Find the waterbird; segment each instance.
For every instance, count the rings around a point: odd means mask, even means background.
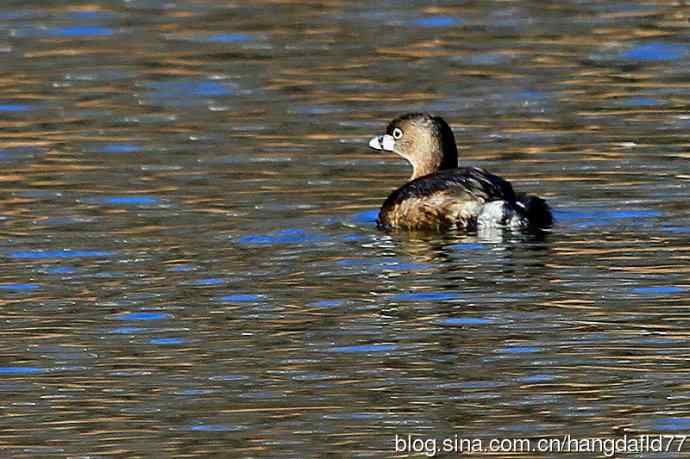
[[[453,228],[470,231],[485,228],[509,228],[515,230],[545,230],[553,224],[553,218],[548,204],[539,197],[515,192],[510,182],[481,168],[475,167],[458,167],[458,151],[452,129],[443,118],[425,113],[408,113],[396,118],[389,123],[384,134],[376,136],[370,140],[369,145],[372,149],[395,153],[409,162],[414,170],[408,182],[391,193],[383,204],[378,215],[377,224],[380,229],[441,230]]]

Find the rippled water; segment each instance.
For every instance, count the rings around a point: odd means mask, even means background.
[[[0,4],[0,184],[2,347],[0,366],[0,449],[5,457],[394,457],[394,436],[495,438],[689,433],[690,268],[688,193],[690,63],[689,8],[681,3],[629,2],[367,2],[215,1],[99,0],[88,2],[7,1]],[[516,234],[385,234],[374,226],[378,206],[410,173],[405,163],[369,150],[366,141],[398,114],[416,109],[442,114],[454,127],[464,163],[485,167],[550,200],[559,223],[545,239]]]

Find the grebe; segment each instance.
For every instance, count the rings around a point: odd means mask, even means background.
[[[552,225],[553,219],[549,207],[544,200],[538,197],[515,192],[508,181],[481,168],[469,167],[458,168],[458,155],[455,141],[451,128],[441,117],[420,113],[411,113],[400,116],[389,123],[385,134],[372,138],[368,145],[373,149],[394,152],[408,161],[414,167],[410,181],[390,194],[382,206],[377,221],[379,227],[385,229],[425,229],[440,230],[454,228],[469,230],[485,227],[505,227],[515,229],[545,229]]]

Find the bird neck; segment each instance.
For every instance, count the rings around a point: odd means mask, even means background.
[[[443,170],[458,168],[457,151],[455,145],[452,145],[452,149],[450,151],[446,150],[444,154],[440,151],[436,150],[429,154],[423,156],[423,159],[412,162],[413,172],[410,180],[425,176]]]

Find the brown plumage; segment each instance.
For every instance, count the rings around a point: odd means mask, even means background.
[[[480,168],[458,168],[457,149],[451,128],[442,118],[420,113],[410,113],[397,118],[389,124],[384,135],[373,138],[369,144],[374,149],[394,152],[407,160],[413,166],[413,173],[409,182],[392,193],[386,200],[381,208],[377,222],[380,228],[426,229],[441,230],[450,228],[471,229],[486,226],[521,228],[547,228],[553,221],[548,205],[541,198],[515,193],[509,182]]]

